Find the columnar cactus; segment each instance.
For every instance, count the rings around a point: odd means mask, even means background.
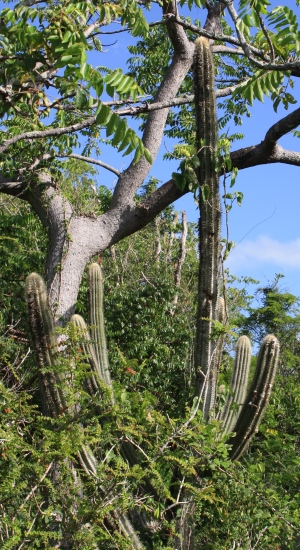
[[[269,401],[270,396],[278,364],[279,354],[279,345],[278,341],[274,335],[267,335],[263,341],[258,356],[256,369],[250,389],[244,402],[236,423],[234,427],[235,436],[228,441],[232,446],[230,455],[233,460],[238,459],[245,451],[253,435],[257,431],[266,407]]]
[[[241,336],[238,340],[236,347],[235,361],[230,385],[231,393],[230,392],[220,418],[224,426],[225,432],[232,432],[246,395],[251,361],[251,344],[249,338],[246,336]]]
[[[89,295],[90,333],[96,358],[96,367],[103,382],[109,386],[111,386],[111,381],[108,358],[106,341],[105,326],[103,308],[103,280],[101,268],[97,263],[93,263],[89,268]]]
[[[214,64],[209,40],[201,36],[195,43],[194,68],[194,80],[196,123],[196,144],[199,163],[197,174],[199,189],[200,218],[199,225],[199,255],[198,302],[195,355],[196,394],[202,401],[204,419],[207,421],[214,414],[217,378],[221,362],[224,338],[212,339],[213,324],[217,321],[225,324],[225,303],[223,298],[219,297],[220,275],[220,232],[221,214],[219,188],[219,180],[216,161],[218,138],[216,115],[216,101],[214,87]],[[279,345],[275,337],[272,335],[265,338],[258,357],[257,366],[250,392],[246,398],[251,356],[251,347],[249,339],[245,336],[241,337],[237,343],[236,358],[231,383],[231,393],[220,416],[226,432],[235,431],[237,435],[229,441],[232,445],[231,458],[236,459],[241,456],[258,427],[269,397],[278,362]]]
[[[57,417],[65,410],[66,406],[65,398],[63,394],[63,384],[58,373],[54,373],[53,369],[57,355],[57,343],[54,331],[54,323],[50,308],[48,304],[47,292],[43,278],[34,272],[27,277],[25,285],[25,294],[28,307],[30,329],[34,346],[40,369],[39,373],[42,401],[42,405],[43,413],[49,416]]]
[[[217,372],[216,359],[217,361],[216,343],[211,339],[213,324],[218,318],[218,308],[220,269],[220,232],[221,214],[219,190],[219,179],[216,170],[216,161],[218,137],[216,113],[216,103],[214,89],[214,63],[209,40],[203,37],[195,41],[194,70],[195,106],[196,114],[196,141],[197,153],[200,164],[197,173],[199,188],[200,219],[199,224],[199,237],[200,259],[198,285],[198,305],[195,352],[196,394],[202,396],[204,417],[208,421],[211,410],[214,406]]]
[[[54,330],[54,322],[47,298],[47,293],[44,281],[39,275],[33,273],[27,277],[25,285],[25,293],[28,306],[30,330],[39,366],[40,385],[42,398],[42,406],[44,414],[54,417],[64,414],[68,408],[66,400],[68,382],[57,370],[57,342]],[[86,385],[89,392],[94,395],[98,392],[101,386],[101,382],[111,387],[110,376],[108,370],[106,344],[102,306],[102,276],[97,270],[101,271],[97,264],[93,264],[90,277],[92,309],[100,307],[101,313],[92,312],[91,317],[95,321],[103,324],[98,328],[94,327],[93,334],[95,341],[95,347],[91,340],[84,320],[78,315],[72,316],[72,323],[82,331],[82,346],[89,360],[91,368],[90,374],[86,379]],[[127,515],[118,509],[110,513],[112,523],[117,523],[119,529],[130,541],[133,550],[142,550],[143,546],[138,537]],[[97,461],[91,449],[83,445],[78,453],[78,461],[87,475],[97,476]],[[127,454],[131,456],[131,449],[126,449]],[[101,364],[97,363],[99,358]]]
[[[76,314],[71,317],[71,322],[78,330],[82,339],[81,341],[81,345],[84,353],[90,366],[90,371],[89,376],[86,377],[85,381],[85,385],[88,392],[92,397],[99,392],[100,386],[99,381],[100,383],[101,378],[94,347],[90,337],[90,333],[84,320],[80,315]]]

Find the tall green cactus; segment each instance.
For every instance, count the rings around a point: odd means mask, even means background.
[[[38,274],[33,273],[27,277],[25,285],[25,294],[28,307],[30,328],[34,347],[38,361],[43,414],[54,417],[64,414],[68,407],[66,398],[68,381],[62,378],[61,374],[57,371],[57,342],[54,330],[54,322],[47,298],[47,293],[44,281]],[[73,324],[82,330],[84,351],[90,358],[91,371],[86,381],[87,387],[92,395],[99,391],[99,378],[106,384],[111,386],[110,377],[104,362],[99,366],[98,357],[102,360],[106,353],[106,343],[103,325],[93,333],[98,346],[98,356],[94,348],[86,326],[81,316],[73,316],[72,320]],[[142,550],[143,546],[126,513],[116,510],[111,513],[111,523],[117,523],[118,528],[130,542],[132,550]],[[78,461],[87,475],[97,477],[97,461],[91,449],[83,445],[78,453]],[[94,288],[92,292],[94,296],[93,303],[97,307],[102,307],[102,297],[94,298],[98,288]],[[97,287],[101,286],[100,292],[102,292],[102,277],[97,274],[92,279]],[[103,311],[99,316],[92,314],[93,319],[99,319],[103,322]],[[105,493],[105,489],[99,486],[100,491]],[[94,275],[97,268],[92,267]]]
[[[251,361],[251,344],[249,338],[246,336],[241,336],[237,342],[234,366],[230,385],[231,393],[229,393],[226,403],[220,417],[219,417],[223,424],[226,432],[233,431],[235,424],[246,395]]]
[[[216,100],[214,88],[214,63],[209,40],[201,36],[195,42],[194,67],[195,110],[196,116],[196,143],[199,165],[197,172],[199,191],[200,218],[199,223],[199,253],[198,304],[196,334],[195,355],[196,394],[202,400],[203,415],[206,422],[214,414],[217,379],[222,357],[224,338],[213,340],[212,333],[214,322],[225,323],[225,303],[223,298],[219,297],[220,275],[220,236],[221,214],[219,188],[219,180],[216,163],[218,136],[216,114]],[[265,338],[258,357],[257,367],[250,391],[246,396],[251,357],[251,347],[249,339],[245,336],[241,337],[237,344],[235,363],[231,383],[231,391],[223,411],[219,416],[227,432],[235,431],[237,435],[229,441],[232,445],[231,458],[236,459],[241,456],[258,427],[269,397],[278,362],[279,345],[275,337],[272,335]]]
[[[89,331],[85,322],[83,318],[80,315],[76,314],[71,317],[70,322],[77,328],[80,334],[82,348],[90,366],[90,371],[89,375],[85,379],[84,383],[89,394],[93,396],[99,392],[100,386],[99,382],[101,378],[96,356],[93,344],[91,340]]]
[[[25,295],[28,306],[30,330],[39,366],[39,377],[42,400],[42,408],[45,415],[56,417],[60,415],[66,408],[66,403],[63,391],[63,383],[58,374],[53,372],[53,368],[57,357],[57,343],[54,331],[54,323],[50,308],[48,304],[47,292],[43,278],[34,272],[27,277],[25,284]]]
[[[228,441],[232,446],[230,454],[232,460],[236,460],[245,452],[252,437],[258,429],[264,412],[269,400],[272,388],[278,365],[279,353],[279,345],[278,341],[274,335],[269,335],[264,338],[258,355],[256,369],[251,386],[243,403],[241,410],[234,428],[236,435]]]
[[[103,309],[103,278],[101,269],[98,263],[93,263],[89,268],[88,274],[89,278],[89,299],[90,333],[96,358],[96,367],[103,382],[109,386],[111,386],[111,379],[110,375],[106,340],[105,325]]]
[[[200,164],[197,175],[199,186],[200,219],[199,224],[199,254],[200,258],[198,284],[198,306],[195,351],[196,395],[202,395],[204,418],[208,421],[211,410],[214,406],[217,372],[217,360],[216,343],[211,339],[212,334],[213,322],[218,319],[219,282],[220,278],[220,236],[221,214],[219,190],[219,179],[216,169],[216,161],[218,137],[216,113],[216,103],[214,89],[214,63],[209,40],[202,37],[195,41],[194,70],[195,106],[196,114],[196,141],[197,153]]]

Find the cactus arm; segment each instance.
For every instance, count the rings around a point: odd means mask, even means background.
[[[88,276],[89,280],[89,301],[90,323],[91,327],[90,332],[93,343],[94,353],[96,359],[96,363],[95,367],[101,379],[109,386],[112,386],[109,368],[105,330],[105,325],[103,309],[103,278],[101,269],[98,263],[93,263],[89,268]]]
[[[62,390],[63,384],[67,381],[61,380],[57,372],[55,372],[55,362],[57,358],[57,343],[54,331],[54,323],[51,311],[48,304],[46,287],[42,277],[35,273],[31,273],[27,278],[25,284],[25,293],[29,314],[29,323],[34,347],[40,369],[40,384],[42,396],[42,403],[43,413],[55,417],[64,413],[67,407],[64,395]],[[131,543],[133,550],[141,550],[144,548],[137,535],[127,515],[118,509],[111,513],[117,523],[119,528]],[[78,461],[87,475],[97,476],[97,461],[92,451],[87,446],[82,446],[78,454]],[[89,344],[89,340],[87,328],[83,320],[78,316],[74,316],[73,319],[74,324],[83,330],[87,354],[93,354],[92,344]],[[98,390],[97,376],[90,376],[91,391]],[[104,495],[106,488],[102,488]]]
[[[70,321],[80,332],[81,341],[80,343],[84,353],[90,366],[90,373],[86,378],[84,382],[86,388],[88,392],[91,396],[95,396],[99,392],[100,388],[100,384],[99,383],[101,379],[99,369],[96,368],[97,364],[97,359],[95,353],[94,346],[91,340],[89,332],[85,322],[83,318],[80,315],[76,314],[71,317]]]
[[[214,63],[209,41],[201,36],[195,43],[194,70],[195,104],[196,114],[196,142],[197,152],[200,163],[197,175],[199,186],[200,219],[199,224],[199,253],[200,259],[198,285],[198,306],[195,351],[196,395],[202,394],[204,417],[207,421],[214,405],[216,382],[216,363],[217,357],[216,346],[211,337],[213,323],[218,317],[217,313],[219,296],[220,264],[220,236],[221,214],[219,190],[219,179],[216,170],[216,160],[218,136],[216,113],[216,102],[214,88]]]
[[[230,384],[231,392],[228,396],[227,400],[220,418],[226,432],[231,432],[236,423],[242,404],[244,403],[247,390],[250,369],[251,359],[251,344],[249,339],[246,335],[239,337],[236,347],[236,352],[234,366]],[[234,403],[239,406],[239,410],[233,410],[231,406]]]
[[[234,460],[238,459],[246,450],[250,441],[260,424],[263,414],[268,403],[278,365],[279,353],[279,345],[278,341],[274,335],[267,335],[263,341],[258,356],[256,369],[250,389],[244,403],[234,429],[237,434],[228,441],[232,446],[230,453],[230,457]]]
[[[56,417],[62,413],[66,407],[66,403],[63,393],[61,381],[57,373],[54,373],[53,369],[57,355],[57,343],[54,331],[54,322],[47,298],[47,291],[43,279],[37,273],[32,273],[27,278],[25,284],[25,294],[29,315],[29,323],[34,347],[38,363],[40,368],[39,373],[39,377],[42,399],[42,408],[45,415]]]

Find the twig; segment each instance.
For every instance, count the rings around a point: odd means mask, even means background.
[[[16,518],[18,513],[22,510],[26,503],[32,496],[38,487],[43,481],[46,477],[51,469],[54,463],[54,460],[52,460],[48,466],[46,470],[38,482],[31,490],[25,498],[23,502],[19,507],[17,510],[16,514],[13,518],[13,522],[14,522]]]

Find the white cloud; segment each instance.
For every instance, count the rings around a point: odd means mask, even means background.
[[[248,267],[260,267],[270,265],[278,267],[282,269],[287,268],[295,268],[300,267],[300,239],[287,242],[280,242],[264,235],[260,235],[254,240],[244,240],[234,248],[226,261],[226,267],[228,267],[232,270]]]

